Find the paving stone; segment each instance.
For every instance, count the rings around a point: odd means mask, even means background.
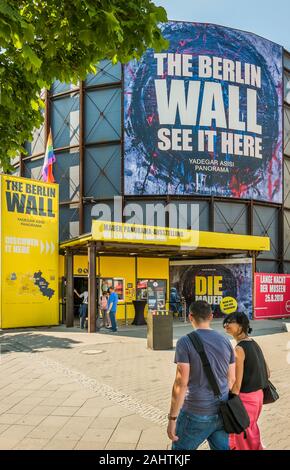
[[[14,438],[2,438],[0,435],[0,450],[10,450],[14,448],[21,440],[22,439]]]
[[[51,439],[61,430],[62,426],[57,426],[51,425],[45,426],[40,423],[40,425],[34,428],[31,432],[28,437],[31,438],[35,438],[46,439],[50,440]]]
[[[121,428],[118,426],[114,432],[110,439],[110,442],[129,443],[129,444],[134,443],[138,443],[141,434],[141,430],[133,430],[126,428]]]
[[[23,417],[23,415],[21,414],[13,414],[8,413],[0,415],[0,424],[13,424],[17,422],[17,421]]]
[[[9,413],[22,414],[26,414],[30,412],[34,407],[34,405],[32,404],[28,405],[24,405],[20,403],[18,403],[18,404],[14,406],[9,409]]]
[[[16,424],[28,425],[33,426],[37,426],[47,417],[44,415],[36,415],[29,414],[22,416],[18,421],[17,419]]]
[[[15,424],[13,425],[12,425],[1,434],[1,438],[4,439],[22,439],[32,431],[33,427],[34,426]]]
[[[82,392],[78,392],[74,393],[67,399],[61,404],[64,406],[83,406],[87,399],[93,395],[95,395],[95,393],[90,392],[86,392],[80,391]]]
[[[101,417],[96,417],[92,423],[90,424],[90,428],[107,429],[109,429],[114,430],[118,424],[120,420],[120,418],[108,417],[103,418],[105,417],[99,418]]]
[[[90,428],[86,430],[82,436],[81,440],[84,441],[91,441],[89,442],[98,441],[104,441],[108,442],[114,430],[108,429],[94,428]]]
[[[111,404],[108,402],[108,398],[97,397],[95,398],[88,398],[84,406],[86,406],[90,408],[95,408],[93,407],[99,408],[103,408]]]
[[[131,415],[134,414],[130,410],[125,408],[118,405],[111,405],[113,406],[109,406],[103,409],[99,415],[99,417],[115,417],[119,418]]]
[[[44,446],[44,450],[73,450],[76,445],[78,441],[77,440],[63,439],[52,439]]]
[[[49,406],[43,405],[39,405],[31,409],[31,414],[36,415],[46,415],[46,416],[51,414],[56,408],[56,406]]]
[[[21,441],[20,441],[15,445],[13,449],[16,450],[38,450],[43,449],[48,442],[49,442],[48,439],[27,438],[26,438]]]
[[[11,425],[7,424],[0,424],[0,435],[1,437],[1,433],[2,433]]]
[[[75,447],[75,450],[104,450],[106,445],[106,441],[105,440],[101,441],[81,441],[83,440],[79,441]]]
[[[3,414],[11,408],[12,408],[12,406],[8,404],[4,405],[2,402],[0,405],[0,415]]]
[[[98,408],[94,407],[95,408],[88,407],[84,405],[85,406],[81,406],[75,414],[75,416],[92,417],[96,417],[102,412],[102,408]]]
[[[52,427],[56,427],[58,428],[65,425],[70,418],[66,416],[48,416],[41,422],[41,426],[47,427],[51,426]]]
[[[111,441],[106,445],[105,450],[135,450],[136,448],[136,443],[131,443],[115,442],[111,442]]]
[[[166,434],[166,429],[158,426],[154,426],[142,431],[142,434],[140,438],[140,444],[138,445],[148,445],[157,443],[155,444],[157,445],[162,443],[163,447],[162,448],[168,444],[168,438]]]
[[[139,416],[133,415],[130,416],[122,417],[119,424],[120,427],[128,427],[129,429],[144,430],[152,427],[152,422],[146,419]]]
[[[75,415],[76,411],[77,413],[79,409],[80,408],[76,407],[65,406],[61,406],[56,408],[55,409],[51,414],[51,416],[71,416]]]
[[[22,400],[18,404],[19,408],[21,406],[31,405],[35,406],[42,402],[43,401],[43,397],[35,397],[32,395],[31,395]]]
[[[57,434],[55,437],[57,439],[66,439],[77,440],[81,439],[83,435],[93,420],[93,417],[74,417],[74,416],[70,418],[69,419],[63,427]]]

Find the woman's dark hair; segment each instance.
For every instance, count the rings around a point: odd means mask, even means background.
[[[223,321],[223,325],[230,323],[236,323],[242,327],[242,332],[246,334],[250,334],[252,331],[252,327],[251,329],[249,320],[248,316],[245,313],[241,312],[234,312],[234,313],[227,315],[227,316]]]

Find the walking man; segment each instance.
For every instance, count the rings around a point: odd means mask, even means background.
[[[215,397],[204,372],[200,357],[189,338],[187,334],[178,340],[176,345],[175,362],[177,364],[176,377],[173,385],[170,412],[168,416],[168,424],[167,433],[172,442],[172,450],[194,450],[205,440],[207,440],[211,450],[229,450],[229,435],[224,431],[221,417],[219,413],[219,399]],[[189,319],[191,323],[203,344],[205,351],[222,394],[221,400],[227,400],[229,391],[235,380],[235,355],[229,339],[209,327],[213,318],[210,305],[204,301],[196,301],[191,304],[189,310]]]
[[[116,332],[117,331],[116,314],[117,312],[118,296],[113,287],[109,287],[109,293],[108,308],[108,312],[110,319],[111,323],[111,327],[109,328],[112,332]]]

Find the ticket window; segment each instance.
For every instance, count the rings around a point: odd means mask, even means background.
[[[166,290],[167,282],[166,280],[158,279],[153,280],[151,279],[138,279],[137,282],[137,291],[136,289],[137,300],[147,300],[148,305],[148,309],[153,310],[164,310],[166,307]]]
[[[108,288],[112,287],[115,289],[118,296],[118,300],[121,301],[125,301],[124,297],[125,293],[124,290],[125,282],[123,278],[100,278],[100,293],[104,292],[108,292]]]

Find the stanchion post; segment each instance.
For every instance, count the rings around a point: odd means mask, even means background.
[[[127,315],[127,302],[125,302],[125,326],[129,325],[128,324]]]

